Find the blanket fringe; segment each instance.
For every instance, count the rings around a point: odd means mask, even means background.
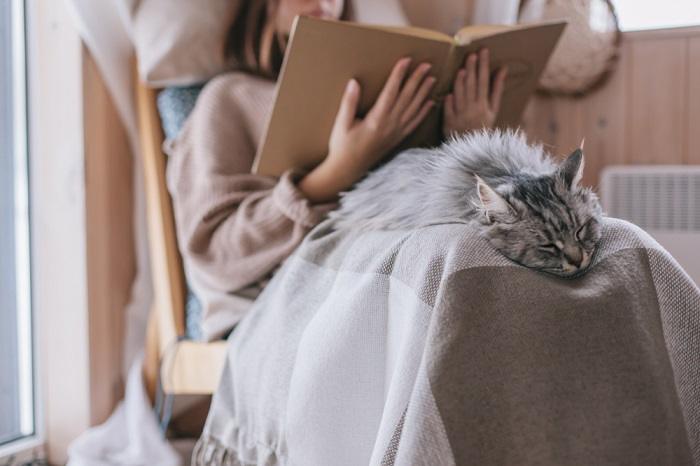
[[[234,451],[225,447],[215,438],[208,436],[203,436],[197,441],[192,455],[191,466],[256,466],[254,463],[242,462],[238,457]]]

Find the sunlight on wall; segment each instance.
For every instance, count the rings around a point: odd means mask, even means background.
[[[621,29],[628,30],[650,29],[700,25],[700,0],[612,0],[616,9]]]

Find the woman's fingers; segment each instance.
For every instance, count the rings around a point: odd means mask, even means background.
[[[351,79],[346,86],[336,118],[335,125],[340,125],[344,128],[349,128],[353,125],[356,116],[360,93],[359,84],[355,79]]]
[[[455,107],[455,99],[454,94],[449,94],[445,96],[443,103],[444,110],[443,113],[443,117],[446,122],[450,122],[454,121],[457,113]]]
[[[432,65],[428,63],[421,63],[414,71],[401,88],[400,93],[392,111],[395,116],[401,116],[412,102],[422,84],[431,77],[425,78],[432,67]]]
[[[475,102],[477,98],[477,79],[476,72],[477,56],[475,53],[471,53],[466,61],[466,88],[465,97],[467,103]]]
[[[504,85],[507,75],[507,67],[502,67],[499,71],[495,80],[491,97],[491,109],[496,115],[500,108],[501,100],[504,89]]]
[[[444,102],[444,106],[446,113],[447,111],[446,115],[448,115],[452,117],[456,116],[455,99],[454,94],[449,94],[445,96]]]
[[[401,133],[402,137],[405,137],[412,133],[417,127],[425,118],[433,107],[435,103],[433,100],[426,100],[423,104],[418,113],[410,120],[406,126],[404,126]]]
[[[401,59],[396,63],[389,76],[380,94],[370,112],[376,113],[380,115],[388,114],[393,108],[400,90],[403,81],[411,61],[411,57],[406,57]]]
[[[487,104],[488,104],[490,94],[489,91],[489,79],[490,75],[489,70],[489,54],[488,49],[482,49],[479,56],[478,77],[478,84],[477,99]]]
[[[394,134],[405,135],[414,130],[427,115],[430,109],[434,106],[434,102],[427,100],[436,82],[436,78],[429,76],[429,72],[432,67],[430,63],[423,63],[416,67],[409,77],[405,79],[410,64],[411,58],[403,58],[396,63],[376,102],[367,116],[371,118],[375,125],[380,124],[386,129],[393,127]]]
[[[428,97],[437,79],[431,76],[423,80],[418,90],[414,94],[410,103],[403,113],[400,118],[400,124],[404,125],[413,118],[420,109],[423,104]]]
[[[461,68],[458,72],[455,78],[453,89],[453,93],[455,101],[455,107],[459,109],[466,105],[465,99],[466,97],[466,86],[467,78],[465,68]]]
[[[457,115],[455,108],[455,99],[454,94],[448,94],[445,98],[443,102],[443,131],[445,135],[453,133],[451,129],[454,127],[454,122],[456,121]]]

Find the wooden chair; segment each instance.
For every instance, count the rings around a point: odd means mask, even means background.
[[[185,309],[186,287],[181,258],[178,249],[172,205],[165,179],[166,155],[161,151],[164,138],[156,102],[156,92],[136,79],[137,85],[136,93],[140,147],[143,164],[147,215],[147,225],[154,298],[149,318],[146,342],[146,353],[143,372],[147,390],[152,401],[156,398],[156,392],[159,387],[166,396],[186,394],[211,394],[217,387],[225,357],[225,341],[208,343],[185,339]]]

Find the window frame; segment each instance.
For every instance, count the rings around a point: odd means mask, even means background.
[[[29,158],[28,94],[27,75],[28,60],[27,51],[27,16],[25,0],[9,0],[11,15],[11,63],[12,69],[10,85],[12,89],[12,143],[14,198],[15,268],[18,344],[17,352],[19,376],[20,416],[20,428],[23,435],[0,445],[0,459],[12,456],[17,460],[30,459],[36,449],[44,444],[42,429],[39,396],[36,332],[32,295],[31,238]]]
[[[667,18],[660,22],[657,17],[653,23],[641,23],[638,21],[630,21],[625,14],[633,8],[626,2],[621,5],[620,0],[611,0],[615,9],[620,29],[624,33],[632,33],[648,31],[662,31],[689,28],[695,28],[700,26],[700,17],[695,17],[689,22],[687,18],[679,19],[672,15],[671,19]],[[635,7],[640,8],[635,3]],[[682,5],[685,7],[690,5]]]
[[[52,464],[66,464],[70,443],[91,426],[91,410],[92,402],[90,362],[94,356],[90,346],[90,316],[87,298],[88,293],[86,241],[86,192],[84,132],[84,112],[83,46],[76,21],[73,1],[25,1],[26,37],[29,153],[30,205],[30,226],[32,245],[32,290],[35,337],[35,359],[37,414],[36,441],[25,454],[32,458],[45,458]]]

